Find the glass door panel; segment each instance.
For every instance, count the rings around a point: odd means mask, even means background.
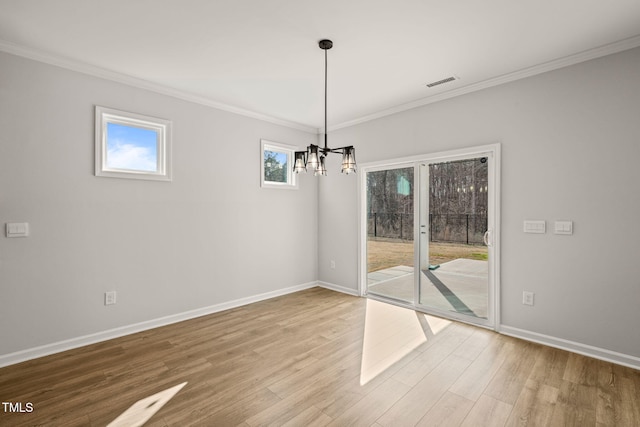
[[[489,192],[488,157],[478,157],[469,159],[420,165],[420,270],[417,288],[418,306],[426,310],[449,313],[452,317],[466,319],[475,323],[486,323],[489,319],[490,306],[489,265],[489,205]]]
[[[414,165],[409,167],[393,168],[366,172],[366,191],[367,239],[366,244],[367,276],[367,293],[411,304],[415,302],[414,248]]]

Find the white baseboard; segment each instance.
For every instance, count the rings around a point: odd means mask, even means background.
[[[521,329],[507,326],[501,325],[498,331],[502,334],[553,347],[601,360],[621,365],[640,370],[640,358],[584,344]]]
[[[319,286],[319,282],[310,282],[303,284],[239,299],[168,316],[108,330],[62,341],[44,345],[0,356],[0,367],[8,366],[29,360],[104,341],[143,331],[226,310],[299,291]]]
[[[360,296],[357,290],[334,284],[326,282],[318,281],[317,284],[318,286],[331,290],[347,294],[354,296]]]
[[[160,318],[108,330],[20,351],[3,355],[0,355],[0,367],[8,366],[29,360],[73,349],[143,331],[199,317],[284,295],[318,286],[335,291],[359,297],[358,291],[350,288],[326,282],[312,282],[239,299]],[[640,358],[588,345],[504,325],[500,325],[499,332],[503,334],[595,358],[640,370]]]

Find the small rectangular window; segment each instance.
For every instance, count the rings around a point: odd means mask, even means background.
[[[293,162],[293,158],[296,147],[286,145],[265,140],[261,140],[261,187],[286,188],[293,189],[297,188],[297,181],[292,169]]]
[[[95,176],[171,181],[171,122],[167,120],[96,106],[95,166]]]

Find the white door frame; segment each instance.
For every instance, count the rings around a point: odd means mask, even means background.
[[[459,160],[471,157],[489,156],[491,158],[488,170],[489,188],[494,191],[489,191],[489,211],[493,213],[493,225],[489,261],[489,310],[487,322],[472,323],[498,330],[500,323],[500,233],[500,199],[501,145],[498,143],[486,145],[421,155],[367,163],[360,165],[358,192],[359,204],[359,242],[358,246],[359,258],[358,280],[359,284],[359,296],[367,296],[367,223],[366,174],[373,171],[406,166],[415,166],[421,163],[434,163]],[[414,215],[414,243],[419,242],[419,215]],[[413,309],[423,310],[415,300]],[[434,313],[453,318],[450,313]],[[414,204],[418,209],[419,205],[414,197]],[[414,251],[418,263],[420,255]],[[455,320],[465,321],[465,318]],[[413,179],[419,179],[418,175]]]

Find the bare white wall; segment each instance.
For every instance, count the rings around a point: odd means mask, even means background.
[[[502,143],[502,279],[502,325],[640,358],[640,190],[640,48],[624,52],[419,108],[330,133],[331,146],[355,145],[360,163],[410,156],[498,142]],[[357,286],[357,182],[337,172],[321,181],[319,193],[319,280],[355,290]],[[523,219],[543,219],[549,226],[556,220],[574,220],[574,234],[570,236],[523,234]],[[535,307],[521,305],[523,290],[536,292]],[[330,259],[339,259],[336,269],[330,269]]]
[[[6,354],[171,315],[317,281],[317,234],[309,233],[300,239],[300,230],[317,228],[317,183],[313,176],[302,176],[298,191],[260,189],[260,138],[303,147],[315,141],[317,136],[10,55],[0,52],[0,222],[3,228],[0,244],[0,356]],[[173,183],[94,177],[94,108],[94,104],[173,120]],[[4,236],[4,223],[25,221],[31,225],[31,237],[9,239]],[[104,291],[117,290],[118,302],[113,306],[104,306]]]

